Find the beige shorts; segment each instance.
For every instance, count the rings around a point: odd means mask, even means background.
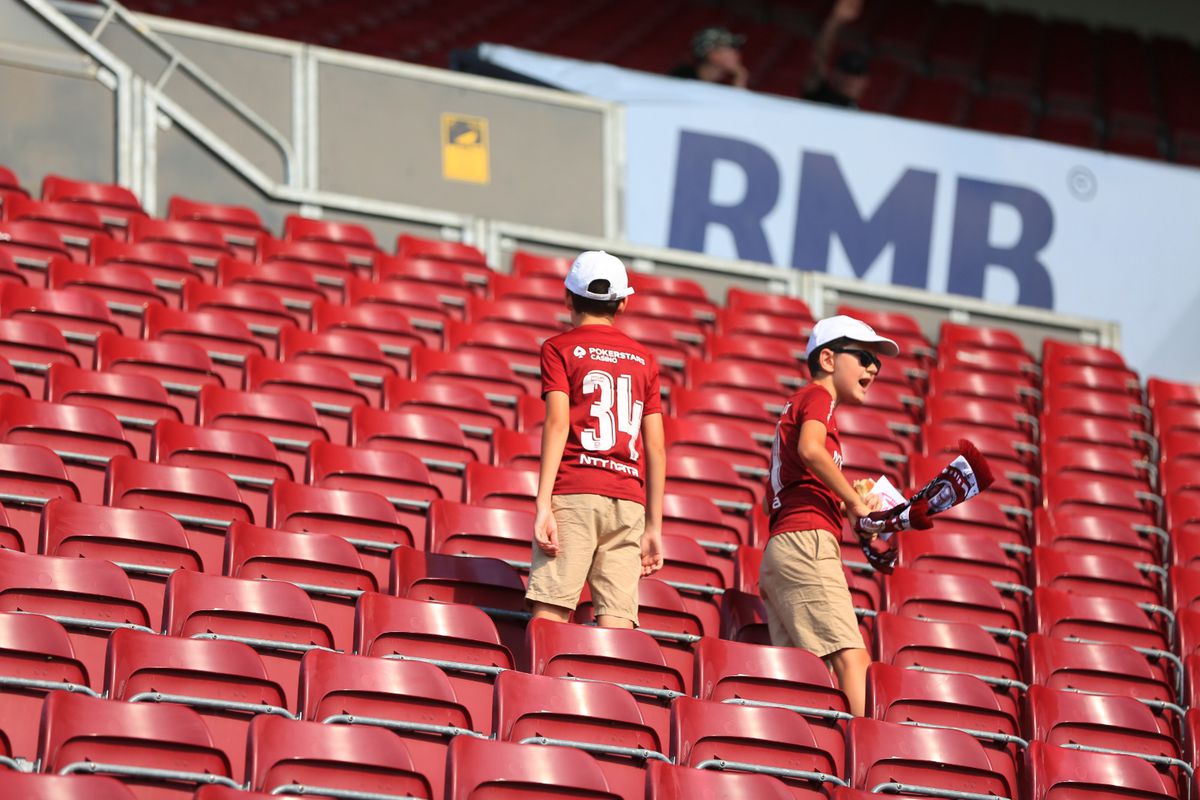
[[[836,536],[825,529],[787,532],[771,536],[766,547],[760,570],[760,592],[766,605],[770,637],[773,645],[801,647],[822,658],[843,649],[865,647],[842,566],[840,545]]]
[[[644,506],[633,501],[590,494],[553,495],[552,508],[558,530],[559,554],[549,557],[534,542],[527,600],[575,610],[585,581],[590,585],[595,615],[612,615],[638,623],[638,585],[641,575],[641,542],[645,521]]]

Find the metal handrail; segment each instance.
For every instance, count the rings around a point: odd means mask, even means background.
[[[287,185],[294,185],[297,173],[296,166],[297,159],[293,146],[277,129],[245,103],[235,96],[177,48],[152,30],[135,15],[115,0],[100,0],[106,8],[98,24],[90,33],[91,38],[98,42],[100,36],[114,18],[119,19],[144,41],[151,45],[169,59],[167,66],[151,85],[160,92],[175,71],[183,71],[230,110],[268,139],[284,158],[284,180]]]

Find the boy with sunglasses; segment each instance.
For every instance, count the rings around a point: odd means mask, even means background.
[[[839,534],[846,516],[852,523],[880,507],[876,497],[862,497],[841,472],[842,456],[834,412],[839,403],[861,404],[882,365],[879,356],[898,356],[898,345],[855,318],[839,315],[815,323],[805,353],[812,381],[788,400],[777,426],[772,453],[769,490],[763,502],[770,517],[770,534],[760,571],[760,591],[766,606],[771,639],[773,645],[801,647],[824,659],[848,697],[851,713],[859,717],[865,714],[865,679],[870,660],[859,630],[841,560]]]

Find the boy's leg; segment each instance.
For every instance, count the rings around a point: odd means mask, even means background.
[[[850,713],[857,717],[865,716],[866,676],[872,659],[864,648],[846,648],[832,653],[825,657],[826,662],[831,668],[837,679],[838,685],[848,699]]]
[[[632,628],[637,625],[638,595],[637,589],[641,576],[641,542],[645,521],[644,506],[633,501],[594,496],[599,524],[598,543],[588,581],[591,588],[597,623],[603,627]]]
[[[534,618],[542,618],[560,622],[567,622],[576,606],[591,565],[596,547],[596,534],[597,526],[594,512],[588,499],[592,495],[560,495],[552,498],[552,508],[558,528],[559,552],[554,556],[547,556],[535,542],[532,546],[531,571],[526,597],[530,604]]]

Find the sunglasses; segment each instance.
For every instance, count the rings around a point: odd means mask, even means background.
[[[855,356],[860,364],[864,368],[868,368],[873,365],[879,371],[883,365],[877,355],[870,351],[862,349],[852,348],[839,348],[834,350],[835,353],[847,353]]]

